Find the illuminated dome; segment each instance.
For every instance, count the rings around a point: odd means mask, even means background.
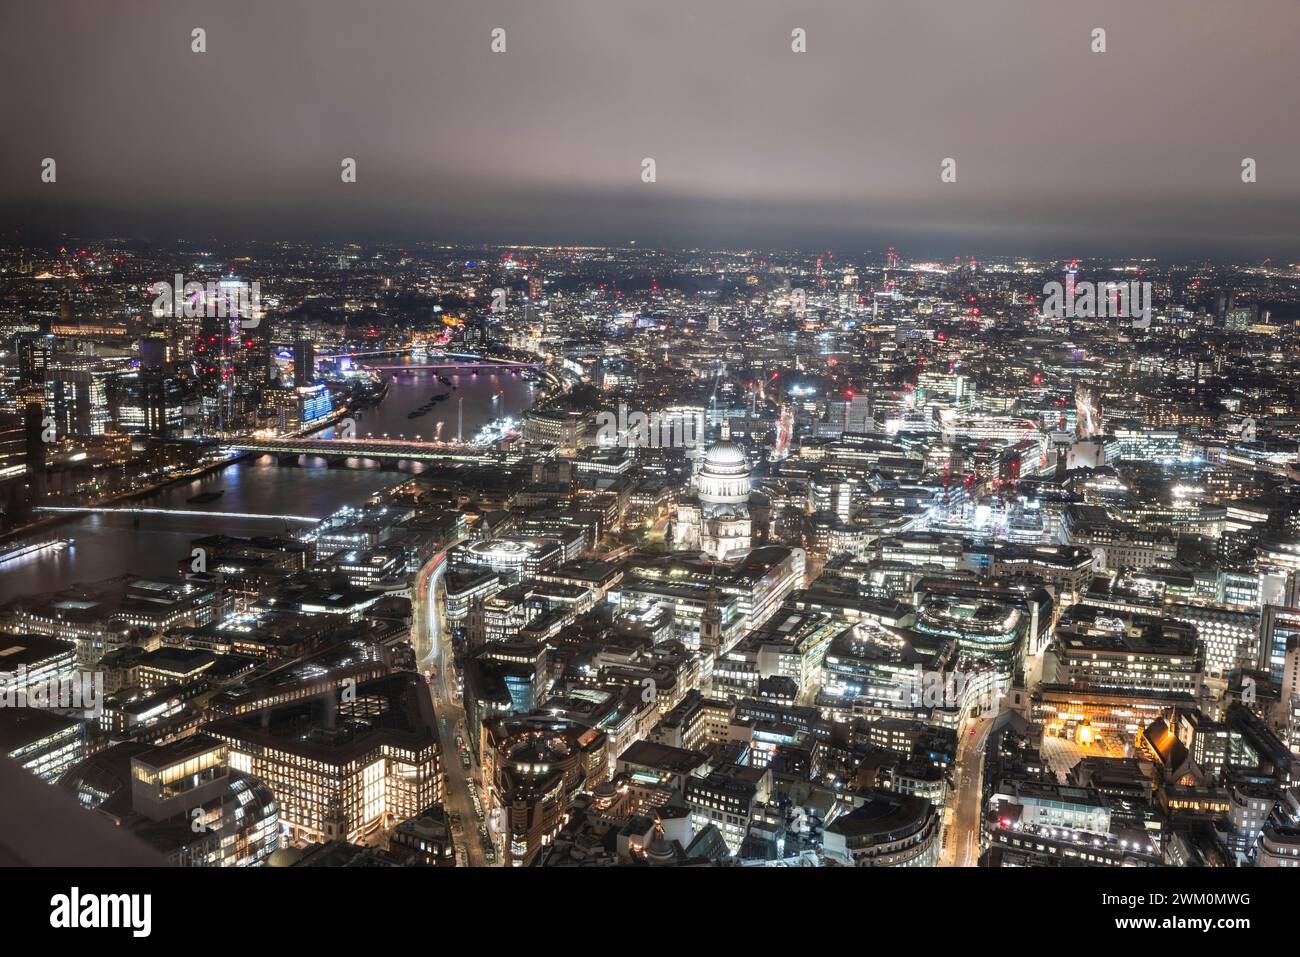
[[[749,499],[749,463],[743,451],[735,444],[729,441],[720,441],[709,449],[697,478],[697,490],[702,504],[715,507],[744,505]],[[726,512],[731,515],[735,510],[728,508]]]
[[[704,462],[703,469],[715,475],[722,475],[748,473],[749,469],[749,463],[742,449],[732,441],[724,440],[713,445],[708,451]]]
[[[673,535],[675,548],[697,550],[717,559],[742,555],[750,551],[752,540],[752,524],[748,506],[750,494],[750,464],[743,450],[733,442],[724,440],[715,444],[708,450],[695,480],[695,495],[680,500]]]

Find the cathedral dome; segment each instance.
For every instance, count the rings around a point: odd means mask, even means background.
[[[748,506],[750,494],[750,464],[744,451],[735,443],[723,440],[709,448],[695,478],[696,495],[678,502],[678,519],[674,531],[674,542],[677,548],[697,549],[714,558],[723,559],[748,552],[751,544],[752,524]]]
[[[744,452],[739,446],[727,439],[714,444],[708,451],[702,468],[714,474],[734,474],[749,471],[749,464]]]
[[[750,465],[742,449],[734,443],[724,440],[713,445],[708,451],[696,480],[697,490],[700,501],[708,510],[723,506],[737,506],[747,503],[749,495]],[[725,512],[729,515],[738,515],[738,509],[728,508]]]

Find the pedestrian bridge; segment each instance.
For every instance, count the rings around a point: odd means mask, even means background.
[[[227,446],[234,450],[275,455],[281,457],[305,455],[331,459],[364,458],[376,460],[411,460],[428,461],[433,460],[484,461],[491,455],[492,449],[480,446],[419,440],[372,438],[285,438],[243,440]]]

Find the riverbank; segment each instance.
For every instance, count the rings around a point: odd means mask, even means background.
[[[231,466],[254,457],[259,453],[239,451],[230,453],[220,459],[141,487],[128,490],[83,504],[86,508],[103,508],[122,503],[136,501],[158,494],[183,483],[188,483],[210,474],[223,471]],[[17,544],[33,535],[78,518],[80,513],[70,512],[41,513],[43,517],[5,533],[3,542]],[[346,406],[335,412],[325,420],[314,424],[310,430],[302,430],[290,434],[295,437],[314,436],[330,428],[354,411],[352,407]]]
[[[105,507],[142,501],[175,514],[54,513],[22,527],[25,540],[52,533],[75,540],[72,548],[11,563],[0,577],[0,602],[23,594],[44,593],[129,572],[145,576],[175,576],[178,560],[189,553],[193,539],[213,534],[247,537],[282,533],[283,523],[232,515],[327,515],[344,506],[355,506],[414,473],[405,469],[395,472],[367,466],[328,470],[320,460],[289,468],[255,452],[237,454],[102,501]],[[464,426],[470,435],[500,414],[519,416],[543,390],[509,375],[480,374],[452,377],[464,395]],[[398,378],[382,405],[351,410],[358,437],[411,432],[407,411],[427,400],[431,384],[427,374]],[[441,417],[454,432],[457,408],[420,418],[419,438],[431,438]],[[209,516],[186,500],[195,493],[223,488],[224,494]]]

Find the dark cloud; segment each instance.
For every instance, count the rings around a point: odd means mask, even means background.
[[[1103,0],[1086,3],[920,0],[888,4],[829,0],[482,0],[434,3],[427,0],[226,0],[220,2],[45,0],[9,7],[1,50],[9,80],[0,91],[0,220],[7,228],[88,230],[163,236],[222,234],[268,238],[320,235],[447,239],[867,247],[892,240],[945,249],[1227,252],[1297,256],[1300,161],[1292,55],[1300,12],[1295,0],[1233,4],[1196,0]],[[45,155],[58,160],[58,183],[41,184],[38,165]],[[1239,163],[1247,155],[1258,161],[1258,183],[1242,184]],[[357,158],[358,183],[340,183],[341,158]],[[206,28],[208,53],[190,53],[190,30]],[[942,158],[957,159],[957,183],[940,183]],[[791,53],[790,30],[806,29],[808,53]],[[1089,51],[1093,27],[1107,29],[1107,53]],[[507,30],[507,53],[489,51],[492,28]],[[641,158],[657,160],[657,183],[641,182]]]

